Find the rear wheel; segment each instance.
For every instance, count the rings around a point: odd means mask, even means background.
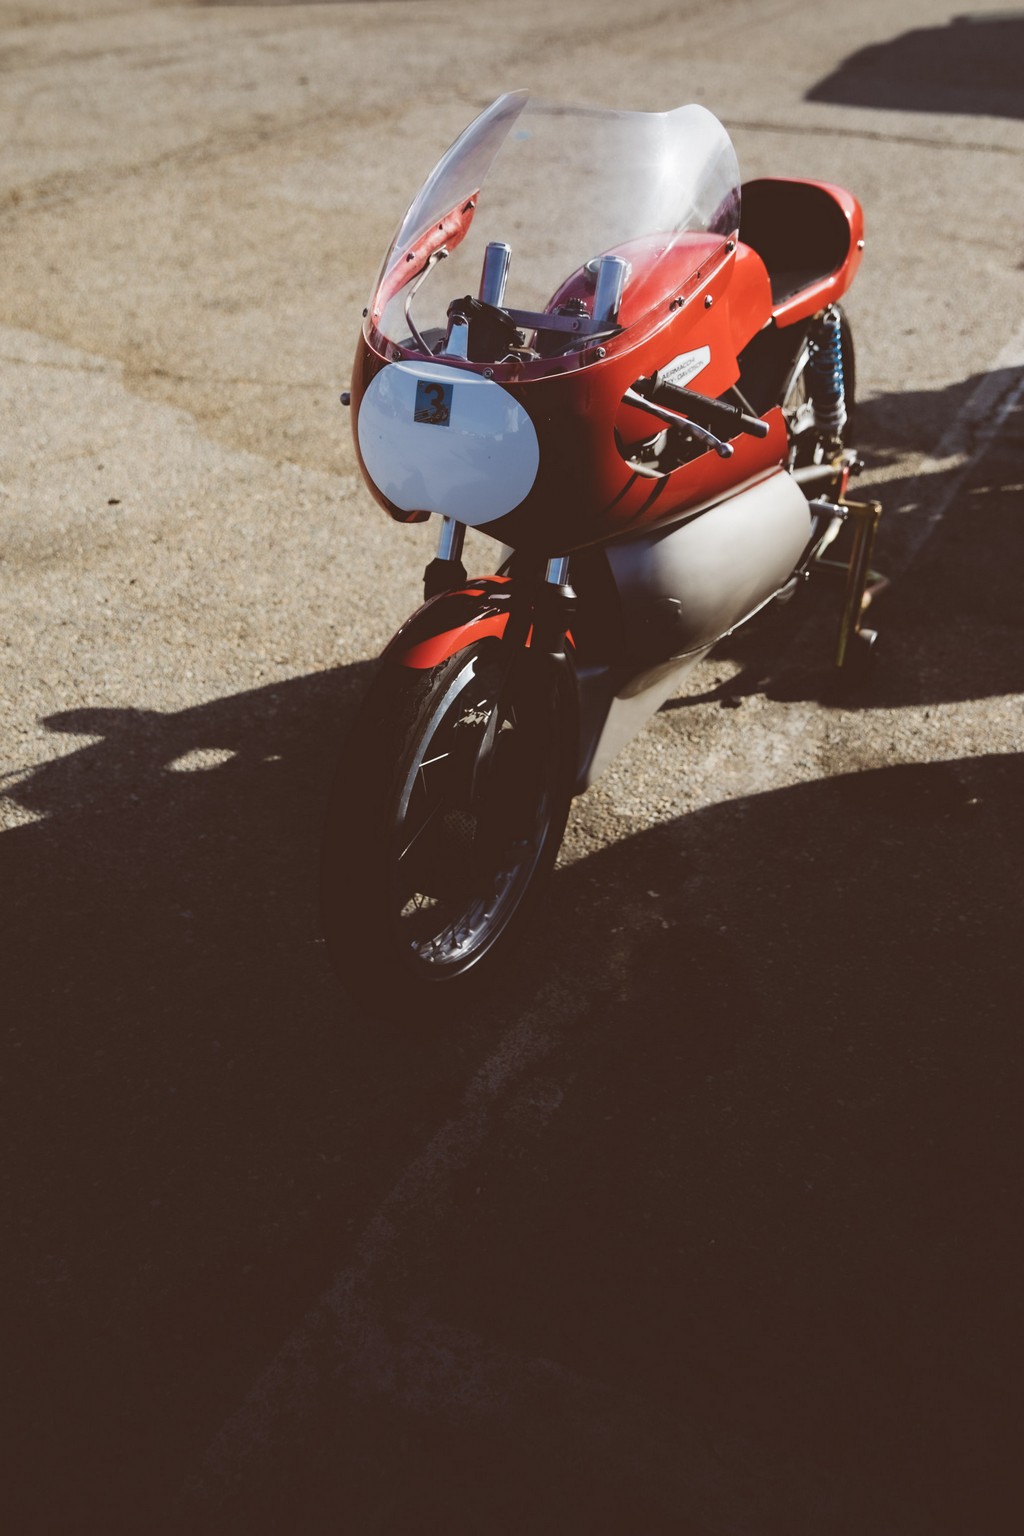
[[[357,718],[331,794],[323,852],[321,885],[323,926],[333,965],[349,993],[373,1013],[446,1008],[468,1000],[495,974],[533,907],[556,856],[570,803],[573,773],[573,734],[567,725],[565,686],[549,656],[508,652],[499,642],[485,640],[425,672],[386,662]]]

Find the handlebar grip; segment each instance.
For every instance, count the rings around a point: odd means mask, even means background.
[[[744,431],[751,435],[762,439],[768,436],[770,431],[769,423],[760,418],[741,413],[741,424]]]
[[[677,407],[699,420],[703,420],[710,426],[714,426],[716,422],[727,428],[737,429],[759,438],[767,437],[770,426],[760,418],[744,412],[738,407],[723,401],[710,398],[662,379],[655,373],[650,381],[648,393],[656,402],[660,397],[666,404],[676,403]]]

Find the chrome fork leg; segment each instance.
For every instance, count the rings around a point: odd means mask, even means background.
[[[443,516],[435,559],[426,566],[424,573],[424,598],[427,600],[458,587],[466,580],[467,572],[461,558],[463,549],[466,528],[464,524],[454,518]]]
[[[466,529],[464,524],[449,516],[443,516],[438,540],[437,559],[456,562],[461,559]]]

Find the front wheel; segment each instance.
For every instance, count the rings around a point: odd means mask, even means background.
[[[569,689],[553,658],[483,640],[425,672],[386,660],[355,722],[330,797],[322,858],[321,899],[324,934],[338,978],[355,1000],[375,1014],[434,1012],[470,1000],[497,971],[536,902],[561,842],[572,790],[575,745]]]

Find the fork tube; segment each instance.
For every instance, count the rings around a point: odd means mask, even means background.
[[[427,600],[458,587],[466,580],[467,573],[461,559],[465,535],[465,524],[451,517],[443,516],[435,559],[428,564],[424,571],[424,599]]]
[[[536,594],[534,614],[534,635],[533,644],[536,649],[557,656],[564,656],[566,635],[576,608],[576,595],[568,582],[569,556],[551,557],[546,564],[544,580]]]
[[[488,243],[485,252],[479,294],[480,300],[500,308],[504,302],[504,298],[511,257],[511,247],[505,242],[493,241]]]
[[[465,535],[465,525],[452,517],[443,516],[439,534],[436,558],[445,561],[460,561],[462,553]]]
[[[592,318],[593,328],[602,328],[616,323],[625,285],[629,274],[630,264],[622,258],[607,255],[600,258],[596,274]]]

